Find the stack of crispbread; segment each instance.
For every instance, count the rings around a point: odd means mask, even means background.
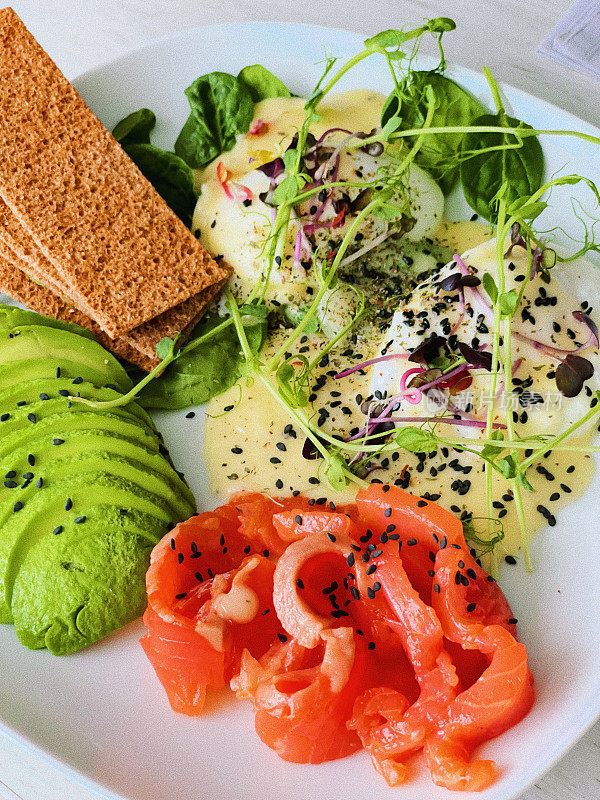
[[[155,346],[163,337],[192,329],[229,276],[228,268],[214,261],[148,182],[21,22],[11,8],[0,10],[0,290],[38,312],[78,323],[92,330],[109,350],[149,371],[157,364]]]

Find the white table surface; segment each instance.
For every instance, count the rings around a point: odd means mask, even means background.
[[[293,0],[115,0],[14,0],[10,3],[69,78],[124,53],[156,37],[204,24],[266,20],[308,23],[347,28],[368,35],[385,28],[416,22],[427,16],[452,16],[459,29],[446,39],[448,59],[473,68],[490,67],[497,78],[554,103],[595,124],[600,126],[600,83],[536,55],[536,49],[543,36],[570,7],[570,0],[385,0]],[[14,741],[0,734],[0,800],[93,800],[99,796],[74,785],[50,765],[39,760]],[[520,800],[598,800],[600,796],[600,722],[551,771],[523,795]]]

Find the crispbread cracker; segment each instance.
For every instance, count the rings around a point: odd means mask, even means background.
[[[63,284],[52,265],[34,245],[7,206],[0,199],[0,256],[6,261],[22,270],[32,280],[51,290],[69,306],[78,307],[69,293],[69,288]],[[186,334],[190,332],[202,316],[210,303],[223,286],[223,282],[219,282],[146,322],[118,338],[122,340],[151,359],[155,357],[156,344],[164,337],[172,338],[178,333]],[[89,314],[85,314],[85,309],[79,309],[89,320]]]
[[[155,357],[156,345],[165,337],[174,338],[179,332],[184,336],[191,332],[223,287],[225,280],[207,288],[185,301],[123,335],[121,339],[140,352],[149,357]]]
[[[2,245],[0,241],[0,290],[38,313],[75,323],[92,331],[101,344],[116,355],[139,366],[148,372],[158,365],[159,361],[156,356],[156,345],[164,336],[173,337],[180,332],[184,335],[191,331],[222,287],[218,285],[208,288],[198,295],[184,302],[191,306],[183,312],[187,321],[186,327],[178,328],[178,309],[171,309],[135,330],[124,337],[113,339],[103,332],[97,324],[87,316],[72,306],[69,301],[59,297],[49,289],[38,283],[22,269],[17,258],[5,258],[2,252]]]
[[[90,316],[112,337],[117,337],[227,277],[227,270],[213,260],[147,181],[10,8],[0,12],[0,195],[41,251],[55,267],[74,302],[82,309],[82,297]]]
[[[122,340],[118,339],[114,340],[109,338],[99,327],[96,323],[81,312],[61,300],[49,290],[39,285],[29,278],[26,274],[0,256],[0,290],[4,292],[18,302],[39,313],[65,321],[75,323],[92,331],[100,343],[119,357],[137,365],[148,373],[159,363],[157,358],[151,359]]]

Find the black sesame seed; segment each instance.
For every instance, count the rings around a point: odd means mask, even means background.
[[[299,589],[304,589],[304,585],[303,581],[299,578],[296,580],[296,584]]]
[[[412,538],[408,540],[407,540],[406,544],[409,546],[413,546],[417,544],[417,540],[416,538]]]
[[[269,558],[270,554],[270,552],[269,550],[265,548],[263,551],[263,555],[265,558]]]
[[[571,488],[567,485],[561,482],[560,487],[564,492],[569,494],[570,493],[572,492]]]
[[[371,587],[367,587],[367,595],[369,599],[374,599],[375,597],[375,592]]]
[[[246,554],[249,554],[251,551],[251,547],[252,546],[248,545],[244,547],[244,551],[242,551]]]
[[[55,527],[53,531],[54,536],[55,535],[59,535],[63,531],[63,527],[64,526],[60,525],[56,527]]]
[[[68,498],[66,502],[64,507],[66,511],[72,510],[71,509],[73,505],[72,500],[71,498]]]
[[[272,457],[268,460],[270,460],[270,463],[276,464],[280,464],[282,460],[277,457]]]
[[[72,384],[78,385],[84,382],[82,377],[77,377],[72,380]]]
[[[327,536],[331,542],[336,542],[336,537],[333,533],[329,532],[327,532]]]
[[[471,612],[475,610],[476,606],[476,603],[474,602],[470,602],[466,607],[467,612]]]
[[[177,556],[178,562],[179,564],[183,563],[184,559],[184,557],[183,553],[179,552]]]
[[[427,502],[423,500],[419,500],[416,505],[418,506],[416,507],[424,507],[428,505],[428,503]]]
[[[355,563],[355,558],[354,553],[350,553],[347,557],[346,562],[349,567],[353,567]]]
[[[187,419],[193,419],[195,416],[195,412],[191,411],[185,415],[186,420]]]
[[[392,508],[390,507],[386,507],[388,508],[384,509],[384,516],[389,518],[390,517],[392,513]]]
[[[4,422],[8,420],[10,418],[10,414],[6,413],[3,413],[0,417],[0,422]]]
[[[51,440],[51,444],[56,446],[61,445],[64,443],[64,440],[59,438],[54,438]]]
[[[14,505],[13,507],[13,511],[16,512],[21,511],[24,506],[24,505],[21,501],[17,501]]]
[[[74,519],[74,523],[76,524],[80,524],[85,522],[86,520],[86,516],[79,516]]]
[[[28,421],[29,421],[33,424],[35,424],[37,421],[36,415],[33,413],[28,413],[27,416]]]
[[[440,593],[440,587],[438,583],[434,583],[433,586],[433,591],[436,593]]]
[[[17,483],[15,481],[11,480],[5,480],[3,485],[7,488],[12,489],[17,487]]]
[[[515,557],[511,555],[507,555],[506,557],[505,555],[505,562],[510,565],[515,565],[517,562]]]
[[[301,516],[296,514],[295,519],[296,524],[297,524],[301,526],[303,524],[303,520]]]
[[[187,592],[183,592],[175,595],[175,599],[179,600],[183,599],[187,596]]]
[[[277,479],[276,484],[276,488],[281,489],[283,488],[283,482],[281,479]]]
[[[284,634],[282,633],[278,633],[277,635],[280,642],[284,643],[287,642],[288,637]]]
[[[350,589],[350,593],[353,599],[357,600],[360,598],[360,594],[357,588],[351,585]]]
[[[518,621],[518,619],[513,617],[508,619],[508,623],[511,624],[516,625]]]
[[[376,647],[375,642],[372,641],[368,643],[368,650],[373,651],[375,648]]]

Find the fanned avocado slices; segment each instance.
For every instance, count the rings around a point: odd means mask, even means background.
[[[106,409],[77,402],[76,396],[97,402],[117,399],[132,388],[131,380],[119,362],[99,345],[88,331],[17,308],[0,305],[0,568],[0,622],[13,622],[22,644],[33,649],[46,647],[57,655],[75,652],[137,617],[145,606],[145,575],[152,547],[173,525],[195,513],[195,498],[175,468],[149,415],[135,401]]]

